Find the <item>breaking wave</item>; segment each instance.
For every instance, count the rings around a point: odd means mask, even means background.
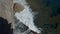
[[[34,24],[34,16],[32,10],[28,4],[25,0],[13,0],[14,3],[18,3],[24,6],[24,9],[18,13],[17,11],[14,16],[20,21],[17,21],[17,23],[15,23],[14,28],[15,26],[14,34],[21,34],[25,34],[26,31],[23,32],[23,33],[20,31],[20,27],[22,27],[21,24],[21,23],[27,26],[29,28],[27,30],[31,30],[38,33],[41,33],[40,29],[39,31],[38,29]],[[18,26],[18,24],[19,24],[19,25]],[[24,30],[24,27],[23,28]],[[27,32],[28,32],[29,31],[27,31]],[[26,34],[27,34],[27,33],[26,32]]]

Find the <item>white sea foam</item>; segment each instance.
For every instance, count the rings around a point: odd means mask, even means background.
[[[30,29],[35,32],[40,33],[42,32],[39,30],[38,29],[34,24],[33,20],[34,21],[33,17],[34,19],[34,16],[32,12],[32,9],[29,7],[28,2],[27,4],[25,0],[13,0],[14,3],[18,3],[24,6],[24,7],[23,11],[18,12],[20,13],[16,12],[15,15],[15,17],[21,22],[24,24],[30,28],[28,29]]]

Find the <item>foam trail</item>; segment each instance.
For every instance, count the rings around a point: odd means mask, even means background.
[[[18,12],[15,13],[15,17],[19,20],[21,21],[19,22],[21,22],[27,26],[30,28],[28,29],[32,29],[31,30],[36,32],[39,33],[42,31],[38,30],[39,29],[35,26],[33,21],[35,20],[33,20],[34,14],[33,16],[32,9],[29,7],[28,2],[27,4],[25,0],[12,0],[15,2],[13,3],[18,3],[24,6],[24,10],[18,13]]]

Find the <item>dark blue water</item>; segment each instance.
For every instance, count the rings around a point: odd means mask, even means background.
[[[45,7],[51,7],[52,11],[52,13],[50,15],[51,17],[56,16],[60,14],[60,0],[42,0],[42,3]],[[40,1],[41,3],[41,0],[39,0]]]
[[[57,34],[58,32],[53,30],[57,30],[57,27],[58,27],[58,23],[60,23],[60,22],[58,22],[58,19],[57,22],[53,22],[53,20],[52,20],[52,22],[51,21],[48,21],[48,18],[52,18],[53,19],[53,17],[56,17],[57,16],[60,15],[60,0],[36,0],[36,3],[38,1],[38,3],[42,3],[43,7],[44,7],[42,10],[40,9],[40,10],[37,10],[38,14],[35,16],[36,17],[35,21],[34,21],[36,26],[40,27],[44,29],[44,31],[43,34]],[[51,10],[52,10],[50,14],[45,14],[46,11],[45,12],[43,11],[46,7],[51,7]],[[51,31],[49,32],[49,31]],[[38,7],[38,6],[37,6]],[[48,16],[47,15],[48,15]],[[46,16],[47,16],[47,17]],[[58,18],[58,17],[57,18]],[[60,20],[60,19],[59,19]],[[60,33],[59,33],[60,34]]]

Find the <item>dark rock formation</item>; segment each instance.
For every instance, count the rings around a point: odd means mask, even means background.
[[[10,29],[11,25],[12,24],[8,24],[8,21],[5,19],[1,17],[0,18],[0,34],[12,34],[12,30]]]

